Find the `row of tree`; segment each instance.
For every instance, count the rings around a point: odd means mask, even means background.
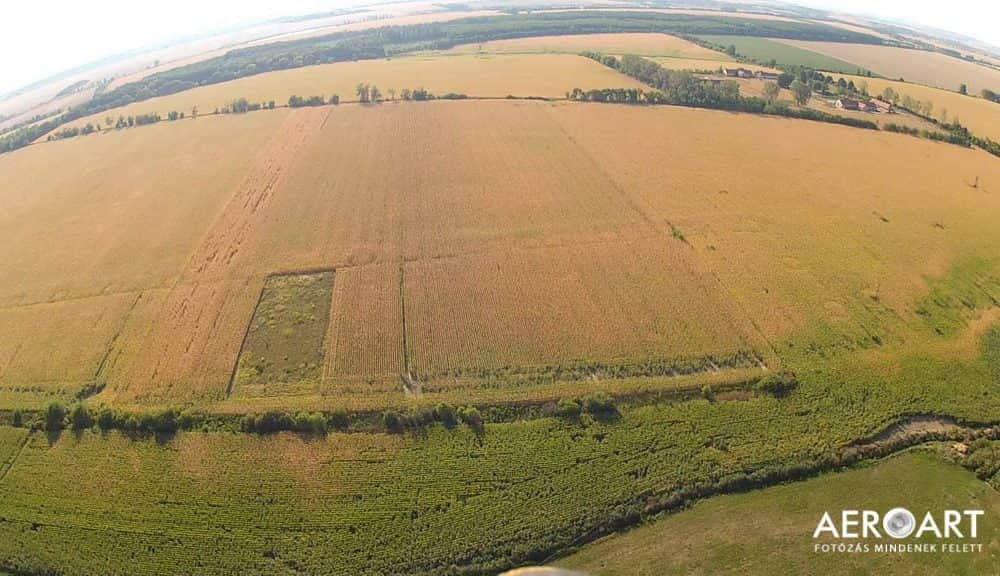
[[[0,153],[19,148],[64,125],[88,116],[137,102],[190,89],[271,71],[333,62],[384,58],[395,54],[419,50],[448,48],[457,45],[509,38],[591,33],[638,32],[672,33],[682,35],[729,34],[876,44],[884,43],[881,39],[862,33],[809,23],[761,20],[749,25],[729,18],[698,15],[582,11],[562,13],[525,13],[342,32],[290,41],[254,46],[232,50],[221,56],[150,75],[142,79],[96,95],[93,99],[43,123],[26,126],[0,138]]]
[[[796,109],[776,101],[777,93],[776,87],[767,90],[773,96],[769,98],[744,97],[739,94],[739,85],[735,82],[727,80],[702,79],[689,72],[666,70],[656,62],[633,55],[625,55],[620,58],[591,53],[584,54],[649,86],[655,90],[633,92],[626,89],[588,90],[575,89],[566,95],[572,99],[583,99],[606,102],[656,104],[667,104],[777,115],[842,124],[867,129],[879,129],[873,121],[835,115],[807,108]],[[796,95],[796,101],[804,105],[811,96],[811,87],[800,78],[793,77],[788,84]]]

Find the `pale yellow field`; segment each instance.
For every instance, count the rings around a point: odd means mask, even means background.
[[[173,283],[212,220],[217,216],[244,172],[252,166],[256,150],[288,114],[284,111],[241,118],[214,118],[181,124],[157,126],[29,147],[0,157],[0,202],[6,207],[0,216],[0,383],[0,388],[40,386],[46,390],[73,391],[96,379],[116,333],[136,330],[128,321],[145,313],[151,294]]]
[[[970,94],[979,94],[984,87],[1000,92],[1000,71],[935,52],[907,49],[888,46],[790,40],[776,40],[790,45],[820,53],[852,63],[888,78],[899,79],[953,91],[957,91],[962,83],[966,83]]]
[[[895,324],[895,317],[912,318],[916,300],[927,291],[927,279],[943,276],[961,255],[995,259],[1000,230],[995,224],[1000,197],[982,190],[1000,188],[1000,166],[989,154],[905,136],[801,121],[707,111],[606,106],[552,107],[553,116],[574,139],[652,219],[670,218],[769,340],[779,341],[803,327],[820,321],[849,336],[863,338],[874,325],[898,338],[907,338],[907,328]],[[642,146],[632,146],[634,135],[647,132],[660,135]],[[978,174],[981,184],[977,190],[968,186]],[[867,304],[870,294],[878,294],[878,305]]]
[[[320,95],[327,99],[333,94],[338,94],[342,102],[356,100],[355,86],[362,82],[377,85],[385,98],[390,98],[389,89],[399,91],[422,87],[436,94],[461,93],[477,97],[531,96],[560,98],[573,88],[643,87],[638,82],[587,58],[568,54],[511,55],[482,55],[419,56],[375,61],[343,62],[268,73],[198,88],[133,104],[84,119],[72,124],[102,123],[106,117],[157,112],[164,116],[173,110],[189,113],[196,105],[202,114],[227,105],[237,98],[244,97],[254,102],[273,100],[283,106],[291,95],[309,96]]]
[[[678,37],[655,33],[608,33],[572,35],[546,36],[499,40],[476,44],[459,45],[448,52],[455,53],[537,53],[541,52],[570,53],[576,54],[585,51],[592,51],[613,54],[630,54],[706,60],[727,60],[726,56],[720,52],[703,47]]]
[[[940,120],[942,112],[946,112],[949,121],[954,121],[956,117],[975,134],[1000,141],[1000,105],[978,97],[964,96],[955,92],[912,83],[872,78],[844,75],[844,79],[853,80],[856,86],[867,85],[868,92],[873,95],[881,94],[888,86],[901,95],[907,94],[916,100],[933,102],[933,107],[931,116]]]
[[[671,70],[683,70],[702,71],[715,73],[722,67],[744,68],[756,71],[778,72],[776,70],[768,67],[727,60],[709,60],[682,58],[662,57],[652,57],[651,60],[655,61],[665,68]]]

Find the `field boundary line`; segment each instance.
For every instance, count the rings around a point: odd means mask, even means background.
[[[29,302],[21,304],[5,305],[0,305],[0,310],[14,310],[52,304],[64,303],[106,297],[130,294],[141,293],[152,290],[170,289],[170,286],[158,286],[148,287],[86,295],[82,296],[76,296],[52,300]]]
[[[226,399],[230,398],[234,387],[236,377],[241,359],[245,350],[247,339],[263,297],[267,283],[266,279],[259,292],[250,316],[247,322],[238,352],[234,362],[230,377],[228,381],[225,396]]]
[[[16,452],[4,463],[4,467],[0,475],[0,484],[4,481],[6,477],[13,467],[16,461],[18,460],[25,449],[28,442],[34,431],[29,431],[21,442]]]
[[[145,292],[140,291],[124,315],[118,328],[111,337],[108,342],[107,347],[102,357],[94,374],[94,382],[99,385],[102,376],[112,353],[115,349],[115,345],[119,337],[128,324],[132,314],[139,301]]]

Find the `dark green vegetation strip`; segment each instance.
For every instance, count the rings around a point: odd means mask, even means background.
[[[718,49],[726,50],[731,46],[735,48],[736,55],[764,65],[772,64],[793,67],[797,66],[820,70],[850,74],[864,75],[867,71],[857,65],[808,50],[763,38],[727,35],[698,35],[699,39],[706,41]]]
[[[983,341],[983,354],[986,361],[993,373],[997,383],[1000,387],[1000,327],[994,327],[985,334]]]
[[[950,414],[962,421],[992,422],[1000,412],[1000,394],[985,361],[959,362],[918,356],[903,358],[900,372],[881,376],[846,354],[815,370],[815,358],[802,359],[801,386],[783,398],[762,395],[740,402],[697,401],[623,408],[616,418],[543,418],[488,426],[482,435],[466,427],[434,425],[404,436],[337,434],[311,441],[291,436],[182,432],[168,442],[134,441],[116,432],[65,431],[58,436],[35,432],[0,486],[0,558],[17,570],[51,569],[68,574],[104,573],[110,566],[130,566],[138,572],[261,573],[359,574],[363,573],[490,574],[515,565],[537,563],[593,539],[707,495],[745,490],[849,464],[843,448],[910,414]],[[878,456],[882,451],[853,451],[851,458]]]
[[[952,336],[967,324],[968,320],[979,310],[1000,306],[1000,277],[997,273],[996,260],[983,258],[966,258],[951,267],[946,275],[940,279],[930,282],[930,293],[918,302],[916,312],[938,336]]]
[[[987,518],[1000,516],[1000,494],[930,449],[919,449],[862,468],[752,493],[718,497],[620,536],[610,538],[554,564],[583,571],[594,576],[661,576],[697,574],[743,574],[750,573],[769,574],[992,574],[997,561],[994,549],[1000,541],[1000,530],[993,521],[981,520],[977,539],[947,539],[952,543],[982,542],[984,552],[961,554],[814,554],[812,532],[823,512],[852,508],[884,512],[901,505],[915,511],[932,511],[939,520],[942,510],[984,509]]]
[[[362,31],[344,32],[304,39],[233,50],[222,56],[155,74],[99,95],[56,118],[17,130],[0,138],[0,153],[23,147],[63,124],[97,113],[156,97],[266,72],[332,62],[381,58],[413,51],[449,48],[459,44],[484,42],[491,40],[549,35],[626,32],[659,32],[684,35],[711,34],[749,35],[796,39],[882,44],[882,40],[876,37],[820,24],[691,15],[618,12],[574,12],[570,13],[536,13],[461,19],[448,22],[386,27]]]

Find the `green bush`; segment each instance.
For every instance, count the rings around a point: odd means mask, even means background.
[[[458,417],[455,408],[449,404],[441,403],[436,406],[434,410],[434,416],[436,420],[442,423],[446,427],[451,428],[457,425],[458,421]]]
[[[93,418],[90,412],[84,404],[80,403],[74,405],[70,413],[70,425],[73,430],[82,430],[91,427],[94,423]]]
[[[473,430],[477,433],[482,433],[484,430],[484,424],[482,416],[480,412],[477,408],[469,406],[470,407],[463,407],[459,409],[459,418]]]
[[[584,397],[582,403],[582,409],[586,412],[596,416],[609,416],[617,413],[617,409],[613,398],[605,392],[598,392]]]
[[[383,415],[383,424],[387,430],[393,433],[401,433],[404,427],[402,418],[400,414],[393,410],[387,410]]]
[[[269,411],[262,414],[245,416],[242,423],[242,427],[244,431],[260,434],[268,434],[277,432],[283,430],[291,430],[296,429],[295,420],[286,414],[275,411]]]
[[[23,416],[20,410],[14,410],[12,414],[12,426],[17,427],[21,427],[23,424]]]
[[[110,430],[116,426],[116,415],[111,409],[103,408],[99,413],[97,419],[97,424],[100,429],[105,430]]]
[[[327,425],[326,418],[320,413],[308,413],[300,412],[295,417],[295,429],[300,432],[321,435],[326,433]]]
[[[985,438],[974,441],[970,446],[968,454],[962,463],[967,468],[973,471],[981,480],[988,481],[1000,473],[1000,441],[991,441]]]
[[[51,431],[61,430],[64,426],[64,422],[66,415],[65,409],[60,402],[52,402],[47,406],[45,416],[45,429]]]
[[[798,382],[793,374],[789,372],[780,372],[766,375],[758,381],[756,388],[758,391],[770,394],[776,396],[784,396],[793,390],[798,386]]]
[[[555,415],[566,418],[575,418],[580,416],[582,409],[579,403],[573,399],[563,398],[558,401]]]
[[[344,430],[348,428],[350,421],[348,413],[344,410],[337,410],[330,414],[328,423],[330,427],[339,430]]]

